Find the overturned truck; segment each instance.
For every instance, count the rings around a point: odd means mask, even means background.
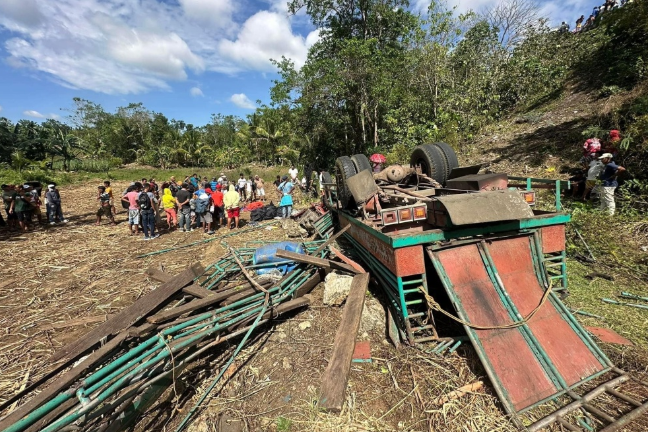
[[[336,160],[335,181],[326,173],[323,199],[340,229],[348,226],[344,235],[353,253],[367,266],[384,292],[388,308],[389,334],[395,344],[453,340],[459,336],[470,340],[506,412],[521,430],[613,431],[623,427],[648,409],[646,386],[615,366],[560,300],[560,295],[566,292],[565,227],[571,216],[561,211],[560,192],[570,185],[564,181],[514,177],[499,173],[479,173],[480,166],[460,167],[453,149],[444,142],[419,146],[412,152],[409,166],[393,165],[374,173],[365,155],[342,156]],[[554,189],[551,211],[535,209],[537,190]],[[449,334],[453,328],[465,334]]]

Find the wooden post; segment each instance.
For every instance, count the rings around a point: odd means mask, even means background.
[[[354,351],[356,335],[358,331],[365,300],[365,294],[370,278],[368,272],[354,276],[334,342],[333,352],[323,378],[319,406],[325,410],[339,412],[344,404],[347,382]]]

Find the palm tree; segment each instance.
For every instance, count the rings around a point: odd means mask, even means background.
[[[77,151],[84,149],[79,139],[75,136],[61,129],[56,129],[49,139],[49,152],[53,155],[61,157],[63,160],[63,170],[68,172],[70,162],[77,158]]]

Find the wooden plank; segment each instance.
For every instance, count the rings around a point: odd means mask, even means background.
[[[345,271],[355,274],[359,273],[358,270],[347,264],[341,263],[334,261],[296,253],[283,250],[277,250],[276,255],[277,257],[289,259],[297,262],[309,264],[329,270],[333,269]]]
[[[169,282],[173,277],[174,276],[161,270],[153,267],[149,267],[145,272],[146,275],[150,277],[150,278],[160,282]]]
[[[369,273],[364,273],[354,277],[334,342],[333,352],[323,378],[319,406],[326,410],[340,412],[344,403],[347,383],[357,334],[364,305],[365,295],[369,282]]]
[[[21,406],[0,420],[0,430],[4,430],[30,412],[36,409],[49,401],[61,391],[68,387],[87,370],[103,359],[126,339],[128,335],[124,332],[114,338],[93,353],[81,363],[64,374],[37,395]],[[48,380],[52,376],[48,374],[44,377],[31,384],[28,388],[10,398],[5,404],[9,404],[17,400],[35,388]]]
[[[305,282],[305,283],[295,290],[294,295],[295,298],[298,298],[311,292],[323,279],[323,275],[324,271],[319,269],[318,271]]]
[[[191,301],[184,305],[167,310],[159,312],[154,315],[147,318],[147,322],[157,324],[180,316],[186,313],[192,312],[199,309],[207,307],[220,302],[240,291],[236,289],[232,289],[227,291],[219,292],[201,299]],[[200,288],[206,291],[204,288]]]
[[[330,237],[312,253],[313,256],[317,256],[317,255],[334,241],[346,232],[350,227],[350,225],[347,225],[337,232],[337,233]]]
[[[190,267],[156,289],[148,293],[139,299],[132,305],[97,327],[73,343],[66,346],[57,352],[50,359],[51,363],[65,358],[68,363],[78,357],[98,343],[104,338],[118,333],[128,328],[144,318],[149,314],[157,309],[166,301],[204,272],[204,270],[200,264],[195,264]]]
[[[360,264],[344,255],[341,251],[331,246],[329,249],[334,255],[345,263],[351,266],[356,269],[359,273],[365,273],[366,271]],[[347,225],[348,228],[351,225]]]
[[[198,284],[194,283],[194,284],[187,286],[181,290],[186,294],[192,295],[197,298],[205,298],[214,294],[214,291],[208,290]]]

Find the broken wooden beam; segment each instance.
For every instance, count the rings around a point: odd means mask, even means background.
[[[310,255],[316,256],[323,250],[327,247],[334,241],[342,235],[348,230],[350,229],[351,225],[352,224],[349,224],[341,229],[335,234],[331,236],[321,245]]]
[[[116,334],[128,328],[159,308],[162,304],[189,284],[204,272],[204,268],[199,264],[195,264],[190,267],[156,289],[148,293],[136,301],[129,307],[125,309],[77,340],[77,341],[62,348],[51,357],[50,362],[56,362],[64,358],[68,364],[105,338]]]
[[[366,271],[360,264],[344,255],[341,251],[333,247],[330,247],[330,251],[338,258],[345,263],[351,266],[356,269],[359,273],[365,273]],[[351,225],[347,225],[348,228]]]
[[[323,378],[319,403],[320,408],[330,411],[340,412],[344,403],[347,383],[355,346],[355,340],[359,327],[365,299],[365,295],[369,282],[370,276],[368,272],[354,276],[349,293],[347,298],[342,317],[334,341],[333,352]]]
[[[355,274],[359,273],[359,271],[353,267],[347,264],[307,255],[300,254],[283,250],[276,250],[276,257],[289,259],[296,262],[309,264],[329,270],[329,271],[333,269],[349,272]]]

